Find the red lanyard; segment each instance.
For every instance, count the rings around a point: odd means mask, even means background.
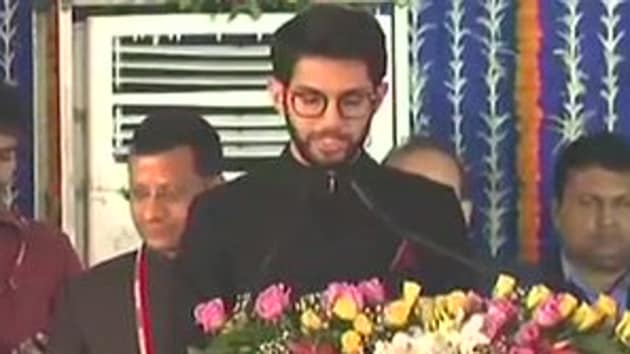
[[[138,342],[140,354],[155,354],[154,347],[152,324],[150,316],[148,286],[148,263],[145,248],[141,247],[137,252],[135,265],[134,288],[134,299],[136,318]]]

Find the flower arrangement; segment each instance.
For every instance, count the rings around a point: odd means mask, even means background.
[[[222,299],[215,299],[197,306],[194,312],[197,322],[209,336],[208,346],[198,353],[223,353],[355,354],[360,353],[389,354],[426,354],[435,353],[458,354],[519,354],[630,353],[630,311],[619,315],[614,300],[603,294],[593,306],[580,302],[569,293],[554,293],[543,285],[534,286],[526,292],[518,289],[514,278],[502,274],[497,281],[491,298],[484,298],[473,292],[456,291],[435,297],[421,296],[421,286],[413,282],[404,282],[400,298],[386,300],[384,286],[375,279],[354,284],[346,283],[332,283],[322,292],[302,296],[292,301],[291,289],[281,284],[272,285],[255,297],[248,295],[240,295],[230,311]]]

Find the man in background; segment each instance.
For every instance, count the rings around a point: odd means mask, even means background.
[[[195,196],[222,183],[222,151],[218,134],[201,116],[188,110],[176,109],[152,112],[135,131],[128,163],[131,213],[137,229],[143,241],[142,247],[137,251],[120,256],[96,266],[83,276],[70,283],[57,313],[50,341],[49,354],[78,354],[147,353],[162,354],[185,353],[184,345],[178,342],[174,334],[179,326],[194,328],[192,313],[176,312],[172,304],[186,299],[175,298],[179,285],[177,277],[173,275],[173,264],[180,252],[180,244],[190,205]],[[105,214],[103,222],[107,222]]]
[[[27,218],[19,212],[14,202],[16,196],[15,183],[16,171],[18,167],[17,153],[21,139],[24,133],[23,128],[26,117],[17,90],[3,83],[0,87],[0,261],[0,354],[40,350],[45,343],[56,295],[64,282],[81,271],[81,264],[68,239],[61,231],[49,225]]]
[[[555,168],[553,204],[552,208],[553,220],[560,237],[560,251],[546,261],[542,269],[542,280],[557,289],[570,291],[588,302],[594,302],[600,293],[608,294],[614,298],[622,310],[627,309],[630,301],[628,294],[630,286],[630,144],[627,137],[608,133],[600,133],[595,135],[581,137],[563,150],[558,157]]]
[[[386,166],[411,174],[420,176],[442,184],[451,187],[459,200],[466,221],[470,226],[470,221],[472,210],[472,202],[467,196],[465,187],[467,186],[464,167],[455,155],[446,147],[441,145],[436,141],[428,137],[420,136],[413,136],[403,144],[391,150],[386,157],[383,162]]]

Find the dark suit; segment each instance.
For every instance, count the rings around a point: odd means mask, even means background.
[[[48,354],[134,354],[139,353],[133,293],[134,269],[136,251],[118,257],[97,266],[84,275],[73,281],[66,288],[53,323]],[[171,262],[154,253],[149,251],[147,255],[149,274],[149,293],[150,311],[154,333],[156,354],[185,353],[184,349],[175,344],[174,330],[177,323],[183,322],[183,329],[193,327],[192,316],[185,313],[174,313],[173,284],[173,266]]]
[[[364,205],[350,186],[350,181],[354,179],[395,222],[433,239],[449,250],[469,257],[471,253],[459,204],[450,188],[381,166],[364,153],[351,167],[336,171],[332,178],[327,171],[316,168],[306,168],[294,160],[287,149],[280,158],[233,182],[201,195],[193,205],[190,222],[184,238],[184,251],[180,258],[182,270],[199,297],[228,296],[281,281],[293,287],[297,293],[320,289],[333,280],[358,280],[378,276],[388,279],[411,277],[418,279],[428,293],[442,292],[455,287],[468,287],[474,285],[475,275],[465,266],[415,245],[415,265],[394,264],[402,240]]]

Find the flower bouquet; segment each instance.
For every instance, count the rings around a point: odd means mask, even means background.
[[[375,279],[354,284],[344,283],[332,283],[322,292],[302,296],[292,301],[291,289],[281,284],[273,285],[254,297],[248,294],[238,297],[230,310],[220,298],[198,305],[195,310],[196,321],[209,336],[206,348],[190,352],[211,354],[252,353],[323,354],[349,353],[402,354],[427,354],[431,353],[464,354],[468,353],[511,354],[630,353],[630,311],[619,315],[614,300],[603,294],[593,306],[580,302],[569,293],[554,293],[541,284],[524,291],[519,289],[514,278],[502,274],[498,279],[491,298],[484,298],[473,292],[454,291],[449,294],[432,297],[422,297],[420,284],[412,282],[404,283],[400,298],[386,300],[383,285]]]

